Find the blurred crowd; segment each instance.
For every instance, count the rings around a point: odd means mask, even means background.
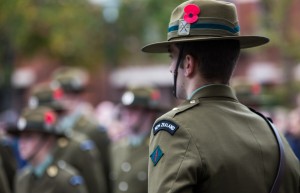
[[[44,189],[61,190],[57,192],[102,193],[118,193],[125,192],[136,193],[147,192],[148,164],[149,153],[148,152],[149,136],[154,120],[172,107],[162,102],[162,95],[158,88],[150,87],[127,87],[120,97],[118,102],[103,101],[95,107],[82,97],[87,88],[89,76],[87,72],[82,69],[73,67],[63,67],[56,70],[51,76],[51,80],[32,87],[26,105],[19,115],[9,112],[0,116],[0,193],[44,192]],[[280,108],[264,109],[256,97],[258,87],[248,87],[241,89],[237,87],[236,92],[242,102],[259,110],[271,118],[276,126],[286,137],[298,158],[300,158],[300,96],[297,106],[291,110]]]

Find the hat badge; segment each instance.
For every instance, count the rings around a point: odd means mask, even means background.
[[[18,121],[17,125],[19,130],[21,131],[24,130],[27,124],[27,122],[25,118],[21,117]]]
[[[199,16],[200,12],[200,9],[198,5],[194,4],[188,4],[188,5],[184,7],[184,12],[183,19],[179,20],[179,24],[178,35],[189,35],[190,31],[191,24],[192,24],[198,21]]]

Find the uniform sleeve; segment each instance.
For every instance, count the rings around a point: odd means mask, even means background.
[[[171,120],[167,120],[167,123],[174,124],[174,126],[178,126],[178,128],[172,130],[155,128],[156,124],[152,130],[151,135],[149,150],[150,155],[148,168],[149,170],[149,179],[148,193],[192,193],[197,182],[199,171],[202,165],[200,159],[199,153],[187,128]],[[167,126],[172,129],[172,125]]]

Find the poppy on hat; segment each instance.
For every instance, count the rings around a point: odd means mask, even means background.
[[[57,116],[55,112],[51,109],[47,107],[38,107],[34,109],[26,108],[22,111],[22,112],[20,117],[16,128],[10,129],[7,130],[8,133],[13,135],[18,136],[23,132],[36,132],[48,134],[56,135],[60,136],[65,134],[57,127]]]
[[[77,67],[72,67],[66,66],[64,67],[58,68],[52,75],[52,85],[61,87],[65,92],[70,93],[80,93],[86,90],[88,85],[89,77],[88,72],[84,69]]]
[[[37,85],[32,89],[28,102],[28,106],[33,109],[38,107],[39,106],[44,106],[49,107],[53,109],[58,112],[63,111],[66,109],[63,105],[61,101],[64,95],[64,92],[62,88],[48,84],[49,83],[42,83]]]
[[[151,110],[166,110],[167,108],[161,104],[161,94],[158,89],[148,88],[139,87],[137,88],[130,88],[125,91],[122,96],[121,101],[124,106],[131,107],[139,107]]]

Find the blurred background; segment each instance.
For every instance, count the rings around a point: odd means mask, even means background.
[[[84,97],[96,108],[101,102],[108,101],[118,104],[121,94],[127,86],[154,86],[161,90],[163,101],[171,106],[177,102],[171,95],[172,79],[168,69],[169,59],[167,54],[160,55],[144,54],[140,50],[145,44],[166,39],[167,29],[171,10],[183,0],[40,0],[1,0],[0,7],[0,112],[2,117],[12,111],[17,114],[27,104],[28,90],[38,83],[48,81],[53,71],[62,66],[76,66],[86,68],[90,74],[89,88]],[[236,89],[241,101],[249,105],[256,106],[272,113],[274,109],[282,108],[288,110],[295,108],[300,88],[300,24],[298,20],[300,16],[300,0],[230,0],[237,5],[242,35],[254,34],[267,36],[272,40],[268,45],[254,49],[245,50],[240,57],[239,64],[235,72],[232,84]]]

